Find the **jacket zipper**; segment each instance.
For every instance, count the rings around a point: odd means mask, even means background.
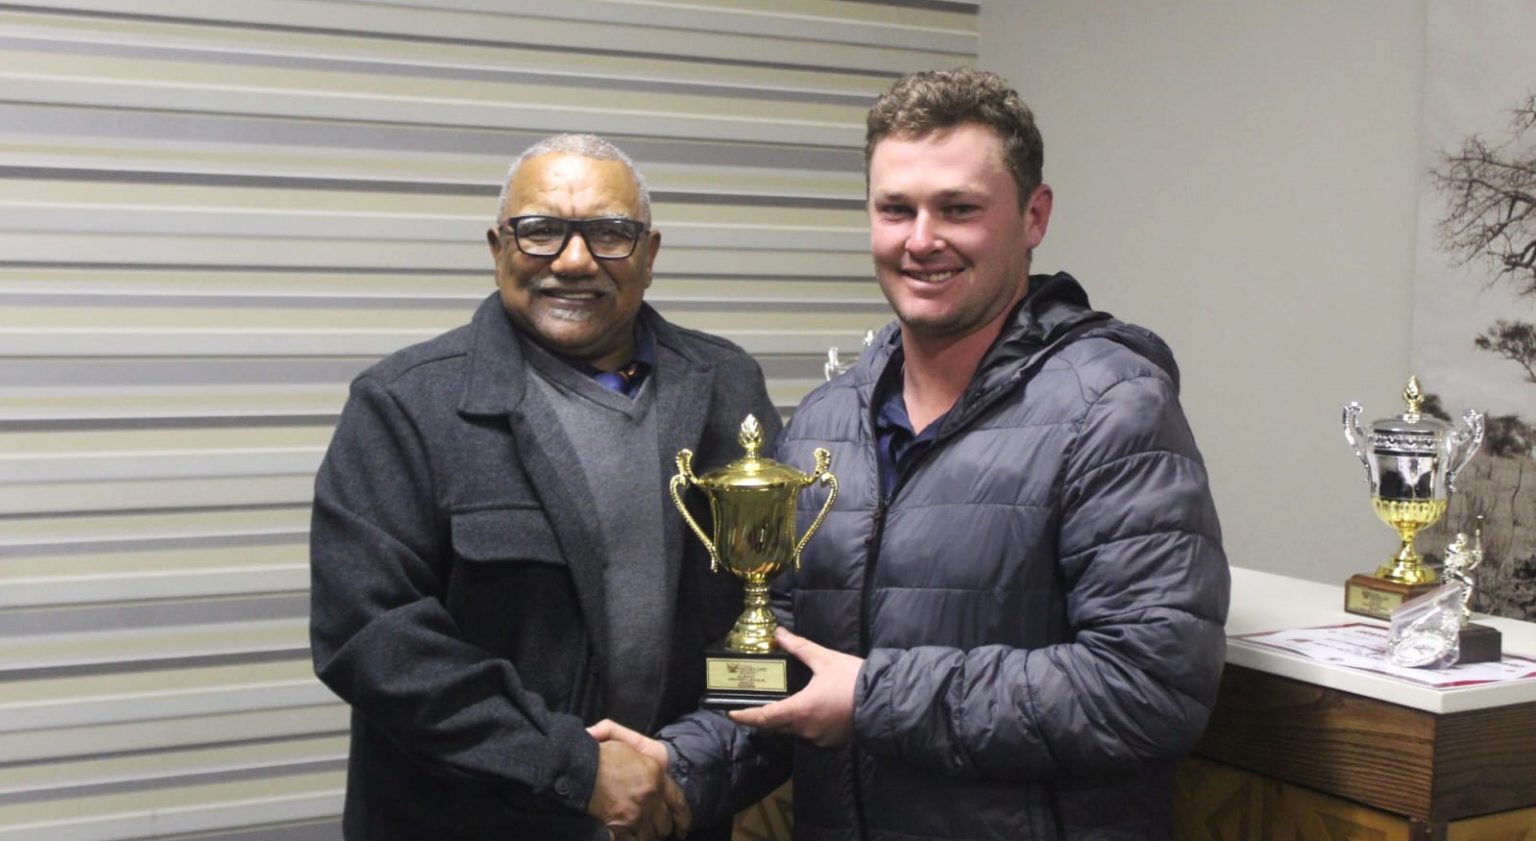
[[[867,658],[871,649],[870,628],[870,617],[871,583],[881,549],[886,515],[891,502],[904,484],[906,477],[922,463],[940,442],[936,440],[906,472],[898,476],[889,496],[882,495],[872,515],[872,531],[866,542],[867,552],[864,575],[861,587],[858,652],[861,657]],[[867,841],[868,835],[865,806],[860,775],[862,752],[855,743],[850,746],[850,762],[851,790],[853,794],[857,832],[861,841]],[[877,469],[877,479],[883,488],[883,478]],[[877,466],[880,461],[877,453]]]
[[[861,657],[868,657],[870,650],[870,617],[871,581],[877,562],[883,535],[884,521],[889,502],[889,497],[882,497],[872,515],[872,529],[870,537],[866,539],[866,559],[860,599],[858,652]]]
[[[861,588],[859,609],[858,654],[867,658],[870,648],[869,615],[872,573],[876,565],[883,533],[884,520],[889,498],[882,492],[873,515],[872,530],[866,541],[866,560]],[[856,833],[860,841],[868,841],[868,832],[865,805],[861,778],[862,752],[856,743],[849,746],[849,781],[854,803],[854,816]],[[884,488],[883,471],[876,442],[875,456],[877,469],[876,481],[879,488]],[[873,415],[879,410],[872,406],[870,423],[871,437],[875,428]]]
[[[861,589],[858,650],[861,657],[867,657],[870,649],[869,613],[872,573],[878,557],[888,499],[882,496],[873,514],[873,530],[866,542],[867,552],[865,570]],[[857,834],[861,841],[867,841],[868,836],[866,815],[861,778],[862,752],[856,743],[850,746],[850,786],[853,796]]]

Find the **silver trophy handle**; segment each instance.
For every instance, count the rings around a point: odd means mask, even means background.
[[[1446,477],[1447,488],[1452,492],[1456,490],[1455,479],[1460,470],[1464,468],[1479,448],[1485,436],[1485,414],[1469,408],[1462,418],[1463,424],[1455,429],[1448,438],[1451,445],[1450,455],[1452,464],[1447,470]]]
[[[828,351],[828,357],[823,368],[825,380],[829,381],[838,375],[851,369],[856,361],[843,362],[840,358],[840,352],[838,346],[831,346]],[[862,340],[862,347],[867,348],[873,345],[875,337],[874,330],[867,330]]]
[[[1373,494],[1377,490],[1371,468],[1371,459],[1365,448],[1367,437],[1359,422],[1362,409],[1361,405],[1357,402],[1352,401],[1344,407],[1342,417],[1342,425],[1345,436],[1352,449],[1365,468],[1367,484]]]

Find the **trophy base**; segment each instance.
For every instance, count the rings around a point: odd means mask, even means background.
[[[1502,659],[1502,636],[1499,630],[1490,626],[1470,624],[1459,631],[1459,648],[1460,652],[1457,663],[1462,664],[1498,662]]]
[[[1441,587],[1441,582],[1409,585],[1393,582],[1373,575],[1357,574],[1348,579],[1343,609],[1347,612],[1383,620],[1390,620],[1392,611],[1408,600]]]
[[[763,654],[738,652],[728,649],[721,643],[706,650],[706,687],[700,706],[705,709],[726,711],[760,706],[786,698],[803,688],[808,681],[807,669],[795,658],[786,652],[778,650]]]

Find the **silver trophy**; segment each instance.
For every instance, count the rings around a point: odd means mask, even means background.
[[[1459,585],[1461,591],[1457,613],[1459,661],[1465,663],[1494,662],[1502,660],[1502,636],[1499,630],[1490,626],[1470,622],[1471,613],[1469,605],[1475,586],[1472,573],[1482,562],[1484,555],[1482,536],[1483,516],[1479,515],[1473,536],[1469,539],[1465,533],[1458,533],[1454,542],[1447,547],[1444,564],[1444,574],[1446,579]]]
[[[1402,414],[1372,422],[1369,431],[1360,426],[1361,405],[1353,401],[1343,409],[1344,435],[1364,466],[1376,516],[1397,531],[1402,542],[1397,552],[1371,575],[1355,575],[1347,585],[1345,610],[1384,619],[1401,603],[1432,588],[1438,580],[1435,572],[1424,565],[1412,542],[1417,532],[1441,519],[1447,508],[1457,473],[1466,466],[1484,438],[1484,415],[1469,409],[1456,427],[1420,412],[1424,396],[1417,378],[1413,376],[1402,394],[1408,409]]]
[[[1464,532],[1458,532],[1454,541],[1447,547],[1443,567],[1444,577],[1449,581],[1459,583],[1462,588],[1459,611],[1459,626],[1463,628],[1468,627],[1471,615],[1470,602],[1475,586],[1472,573],[1482,562],[1484,553],[1482,548],[1481,525],[1482,516],[1478,516],[1479,525],[1470,540]]]

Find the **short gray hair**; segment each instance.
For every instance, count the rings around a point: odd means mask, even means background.
[[[647,182],[630,157],[611,142],[592,134],[561,134],[541,140],[524,150],[508,168],[499,197],[497,208],[498,215],[505,211],[509,197],[511,183],[520,167],[527,159],[552,154],[569,154],[592,159],[618,161],[624,165],[636,182],[639,204],[637,209],[639,221],[649,224],[651,220],[650,196]]]

